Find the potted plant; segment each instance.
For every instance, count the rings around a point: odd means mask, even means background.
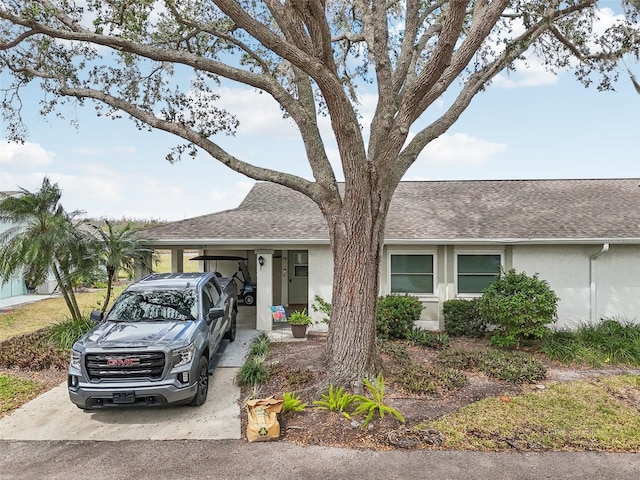
[[[292,333],[294,338],[305,338],[307,326],[311,323],[311,317],[306,313],[306,308],[301,311],[295,311],[288,316],[288,321],[290,325]]]

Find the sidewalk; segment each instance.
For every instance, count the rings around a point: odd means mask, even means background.
[[[38,294],[22,295],[14,296],[6,298],[0,298],[0,311],[3,310],[10,309],[10,308],[52,298],[56,298],[61,295],[57,293],[55,294]]]

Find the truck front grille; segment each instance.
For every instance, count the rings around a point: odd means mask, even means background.
[[[90,380],[95,381],[101,380],[141,378],[157,379],[161,378],[165,365],[165,354],[162,352],[137,352],[135,353],[123,353],[87,354],[85,357],[85,364]]]

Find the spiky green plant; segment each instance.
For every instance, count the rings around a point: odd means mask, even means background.
[[[375,414],[378,413],[381,420],[386,413],[394,415],[400,423],[404,423],[405,420],[402,414],[394,408],[389,406],[384,403],[385,391],[385,383],[382,374],[379,373],[374,384],[365,378],[363,382],[370,394],[372,398],[362,395],[354,395],[357,406],[353,415],[362,415],[366,413],[365,419],[362,425],[363,428],[367,427]]]
[[[350,405],[354,402],[356,397],[352,394],[345,392],[343,387],[337,388],[333,385],[329,385],[328,393],[322,395],[322,400],[317,400],[312,403],[319,408],[341,413],[346,418],[350,419],[351,417],[347,410]]]
[[[299,396],[294,392],[285,392],[283,395],[283,400],[284,400],[281,411],[282,414],[289,412],[303,412],[306,408],[307,404],[302,402]]]

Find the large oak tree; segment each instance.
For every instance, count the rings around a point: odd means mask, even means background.
[[[317,204],[327,221],[334,264],[331,323],[327,345],[328,365],[333,383],[355,383],[378,370],[375,342],[375,307],[379,286],[378,273],[387,211],[397,184],[424,148],[453,125],[478,93],[500,72],[513,67],[515,61],[532,52],[552,70],[573,68],[579,81],[609,90],[618,76],[618,64],[625,55],[638,56],[639,41],[636,0],[620,0],[616,5],[624,18],[597,35],[593,27],[599,11],[597,0],[86,0],[80,8],[70,0],[4,0],[0,6],[0,60],[4,72],[12,75],[13,83],[4,90],[3,109],[10,139],[20,139],[26,131],[20,117],[20,88],[37,81],[43,93],[42,114],[58,111],[61,103],[94,101],[103,114],[126,114],[142,128],[161,129],[185,140],[167,156],[173,161],[183,153],[203,151],[226,166],[253,179],[274,182],[303,193]],[[272,96],[298,129],[313,175],[313,180],[247,163],[219,145],[219,136],[238,127],[234,116],[216,107],[216,90],[220,79],[251,87]],[[317,120],[322,115],[328,115],[344,173],[344,188],[340,192]],[[366,86],[377,90],[377,105],[365,138],[358,109],[358,95]],[[176,65],[193,69],[193,83],[182,86],[173,77]],[[426,111],[433,122],[423,128],[416,125]],[[433,108],[435,101],[447,101],[444,111]]]

